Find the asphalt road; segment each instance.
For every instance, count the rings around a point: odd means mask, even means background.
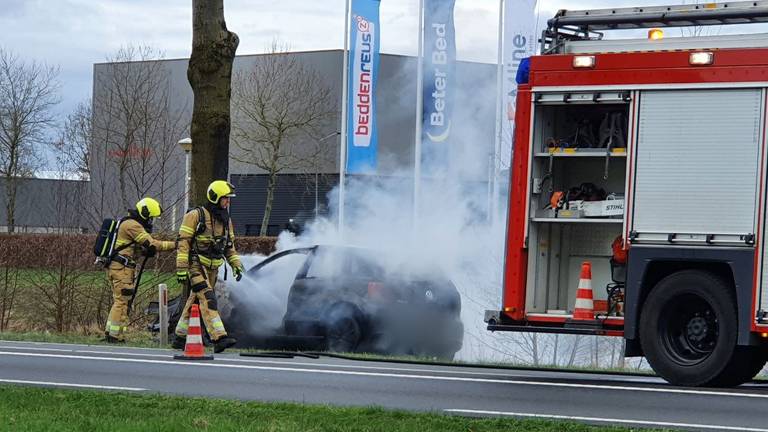
[[[209,362],[188,362],[173,360],[171,351],[163,350],[0,341],[0,383],[174,394],[261,401],[286,401],[354,406],[380,406],[390,408],[475,416],[510,416],[575,420],[592,423],[704,430],[768,431],[768,384],[750,384],[734,389],[689,389],[672,387],[653,377],[613,376],[579,373],[470,368],[364,362],[325,358],[266,359],[224,354]]]

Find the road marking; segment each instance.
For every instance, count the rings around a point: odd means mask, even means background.
[[[20,380],[7,379],[0,379],[0,383],[21,384],[40,385],[62,387],[83,388],[94,389],[109,390],[132,391],[147,391],[147,389],[143,388],[98,385],[82,384],[38,381]]]
[[[221,361],[245,363],[289,365],[351,369],[416,372],[429,373],[441,373],[455,375],[486,376],[511,377],[526,378],[534,375],[522,374],[511,369],[510,373],[465,371],[459,370],[444,370],[421,368],[407,368],[394,366],[390,367],[334,364],[317,362],[286,361],[263,360],[219,357]],[[110,351],[47,348],[37,347],[21,347],[5,346],[4,348],[23,350],[46,351],[94,354],[119,355],[141,357],[169,358],[170,354],[153,354]],[[663,381],[654,377],[619,376],[614,378],[623,381],[650,383],[657,382],[662,383]],[[544,371],[552,374],[566,377],[573,374],[571,372],[551,371]],[[586,376],[590,372],[585,372]]]
[[[588,422],[593,422],[650,426],[671,427],[713,430],[725,430],[755,432],[768,432],[768,429],[717,425],[696,424],[642,420],[617,419],[575,416],[570,416],[550,414],[539,414],[506,412],[463,409],[446,409],[442,411],[449,413],[489,415],[529,418],[579,421]]]
[[[3,340],[0,339],[0,348],[14,348],[14,345],[4,345],[7,344],[17,344],[38,345],[43,346],[47,345],[52,346],[71,346],[90,347],[109,346],[111,345],[99,344],[75,344],[65,343],[45,342],[25,341]],[[164,348],[136,347],[129,347],[130,349],[135,350],[165,351]]]
[[[192,367],[203,367],[260,370],[338,375],[361,376],[442,381],[489,383],[515,385],[586,389],[639,392],[695,395],[703,396],[736,397],[762,399],[768,399],[768,394],[747,393],[669,388],[657,388],[567,383],[539,381],[504,380],[500,379],[421,375],[354,371],[347,371],[249,365],[214,363],[199,363],[182,361],[103,357],[54,354],[7,352],[0,351],[0,355],[27,357],[59,358],[83,360],[157,364],[164,365],[178,365]]]

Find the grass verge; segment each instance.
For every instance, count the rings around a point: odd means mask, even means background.
[[[0,332],[0,340],[7,341],[38,342],[70,344],[99,345],[106,345],[115,346],[104,341],[104,336],[102,333],[93,335],[87,335],[76,333],[31,332]],[[149,332],[132,332],[125,333],[126,343],[118,346],[159,348],[159,344]]]
[[[424,432],[467,431],[480,432],[513,431],[546,432],[552,431],[585,432],[629,431],[625,428],[592,426],[580,424],[539,420],[497,419],[481,419],[385,410],[377,408],[347,408],[276,403],[243,402],[166,396],[55,389],[35,387],[0,386],[0,431],[41,431],[45,430],[68,431],[188,431],[192,430],[297,432],[324,431],[405,431]]]

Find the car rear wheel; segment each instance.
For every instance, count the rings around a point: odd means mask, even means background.
[[[737,309],[730,285],[720,278],[708,272],[696,270],[688,270],[675,273],[665,278],[654,287],[644,305],[640,319],[640,333],[643,350],[652,368],[662,377],[674,385],[689,386],[713,386],[738,385],[752,377],[745,377],[757,366],[753,359],[754,351],[748,347],[737,346]]]
[[[344,305],[340,305],[331,309],[328,316],[326,324],[326,331],[327,347],[329,351],[338,352],[353,352],[357,347],[362,339],[362,328],[353,307]]]

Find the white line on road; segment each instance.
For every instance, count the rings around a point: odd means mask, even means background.
[[[386,373],[295,368],[215,363],[202,363],[179,361],[168,361],[144,359],[101,357],[55,354],[7,352],[0,351],[0,355],[27,357],[59,358],[83,360],[157,364],[162,365],[178,365],[182,366],[260,370],[338,375],[362,376],[407,379],[415,379],[441,381],[487,383],[527,386],[534,386],[568,388],[656,393],[681,394],[703,396],[734,397],[764,399],[768,399],[768,394],[760,393],[747,393],[669,388],[656,388],[606,385],[536,381],[506,380],[500,379],[460,377]]]
[[[455,375],[511,377],[523,378],[533,376],[529,374],[522,374],[513,370],[507,373],[495,372],[481,372],[461,370],[416,368],[399,367],[395,364],[389,367],[356,365],[337,364],[318,362],[304,362],[288,359],[284,361],[219,357],[219,360],[229,362],[259,364],[269,364],[333,368],[390,371],[399,371],[429,373],[441,373]],[[169,354],[154,354],[99,350],[59,349],[54,348],[26,347],[0,346],[0,348],[24,350],[62,352],[94,354],[117,355],[139,357],[169,358]],[[628,376],[613,377],[609,376],[609,378],[641,383],[664,383],[661,379],[651,376],[644,377]],[[570,377],[572,372],[546,371],[546,372],[563,377]],[[583,374],[589,375],[589,371]]]
[[[0,339],[0,348],[15,348],[15,344],[31,345],[46,346],[73,346],[85,347],[89,348],[90,347],[109,346],[111,345],[99,344],[84,344],[64,343],[46,342],[24,341],[4,340]],[[167,349],[161,348],[139,347],[135,347],[127,347],[133,350],[165,351]]]
[[[466,414],[503,416],[514,417],[577,421],[635,425],[662,427],[677,427],[697,429],[716,430],[742,431],[751,432],[768,432],[768,429],[754,428],[735,426],[696,424],[669,422],[665,422],[646,420],[638,420],[603,418],[575,416],[570,416],[550,414],[537,414],[478,410],[464,409],[446,409],[442,411],[449,413]]]
[[[129,387],[96,385],[84,384],[68,383],[54,382],[36,381],[22,380],[4,379],[0,379],[0,383],[19,384],[41,385],[48,386],[65,387],[109,390],[132,391],[145,391],[148,389]]]

